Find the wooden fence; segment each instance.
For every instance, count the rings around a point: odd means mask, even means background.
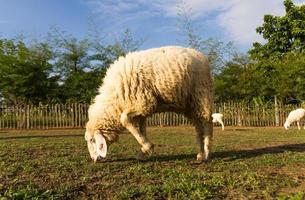
[[[66,128],[83,128],[87,120],[87,116],[88,104],[74,103],[72,104],[53,104],[33,106],[34,105],[15,106],[0,105],[0,130],[7,129],[43,129]],[[262,106],[257,106],[249,104],[231,103],[214,104],[214,111],[219,112],[224,114],[224,124],[231,126],[282,126],[289,112],[299,106],[278,105],[277,107],[271,104]],[[170,112],[168,113],[158,113],[154,114],[148,118],[147,123],[148,126],[178,126],[191,125],[191,122],[186,118],[183,115]]]

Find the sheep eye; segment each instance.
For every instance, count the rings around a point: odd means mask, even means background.
[[[90,141],[91,143],[95,143],[95,139],[93,138],[91,138]]]

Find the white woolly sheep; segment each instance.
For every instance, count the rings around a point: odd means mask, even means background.
[[[284,127],[287,131],[290,126],[292,124],[290,123],[297,122],[298,130],[302,129],[300,127],[300,121],[304,118],[305,114],[305,109],[299,108],[298,109],[291,111],[288,116],[284,124]],[[304,124],[304,128],[305,130],[305,126]]]
[[[224,129],[224,124],[222,120],[223,116],[223,114],[219,113],[213,113],[212,116],[213,119],[212,122],[215,123],[219,122],[221,124],[222,128],[223,131]]]
[[[141,150],[138,156],[142,157],[153,152],[153,144],[146,138],[146,118],[153,113],[159,112],[172,111],[183,114],[191,120],[195,126],[198,149],[197,160],[202,161],[208,159],[211,142],[213,134],[213,127],[211,115],[213,108],[213,88],[211,75],[207,59],[199,52],[193,49],[178,47],[163,47],[130,53],[125,56],[118,59],[108,69],[102,85],[99,89],[99,93],[95,98],[93,104],[89,106],[88,114],[89,120],[87,123],[85,137],[91,157],[95,162],[100,157],[106,157],[107,147],[113,142],[117,140],[120,132],[126,128],[135,138],[141,146]]]

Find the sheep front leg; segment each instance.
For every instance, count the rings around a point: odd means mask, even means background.
[[[204,122],[206,123],[198,123],[195,125],[196,133],[197,131],[196,139],[198,148],[197,161],[201,162],[203,161],[207,161],[209,157],[209,154],[212,141],[213,133],[212,123],[208,122]]]
[[[222,131],[224,131],[224,124],[222,120],[219,120],[219,124],[220,123],[222,127]]]
[[[136,128],[135,124],[134,124],[132,119],[136,116],[136,113],[128,112],[123,112],[121,115],[121,119],[120,119],[122,124],[135,138],[141,146],[141,153],[138,155],[141,159],[144,155],[142,154],[152,154],[153,152],[153,144],[150,142],[149,141],[146,136],[146,124],[143,124],[147,122],[146,121],[145,119],[140,119],[139,127],[140,131]]]

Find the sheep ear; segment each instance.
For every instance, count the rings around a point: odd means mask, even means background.
[[[95,142],[96,146],[97,154],[102,157],[105,158],[107,153],[107,144],[105,138],[100,134],[95,134]]]
[[[86,131],[84,137],[87,142],[89,139],[87,135],[88,135]]]

